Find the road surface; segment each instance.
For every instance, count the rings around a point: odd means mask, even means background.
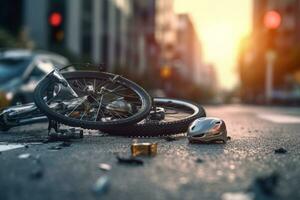
[[[254,190],[257,178],[275,173],[279,183],[269,186],[270,191],[263,199],[300,199],[300,192],[299,188],[300,180],[300,108],[265,107],[234,105],[226,106],[206,106],[208,116],[214,116],[223,118],[227,124],[228,132],[232,139],[226,144],[212,144],[208,145],[190,144],[184,136],[175,141],[167,141],[161,138],[142,138],[138,141],[158,142],[158,156],[151,158],[143,158],[144,166],[134,166],[120,165],[115,158],[115,153],[129,154],[132,138],[115,137],[93,134],[85,136],[82,140],[72,141],[71,147],[64,147],[58,151],[48,149],[61,143],[51,143],[41,144],[40,140],[47,136],[47,124],[40,124],[11,129],[8,133],[0,133],[1,149],[0,160],[0,200],[14,200],[61,199],[68,200],[97,199],[101,198],[108,199],[211,199],[262,199]],[[93,189],[98,178],[106,175],[109,179],[109,184],[107,192],[95,193]],[[106,163],[112,166],[111,170],[106,172],[99,169],[99,163]],[[275,154],[274,150],[282,147],[287,150],[287,154]],[[7,143],[27,143],[27,146],[7,146]],[[15,147],[16,148],[4,151],[5,147]],[[18,158],[20,154],[25,154],[24,159]],[[31,155],[26,160],[26,153]],[[196,162],[199,158],[204,162]]]

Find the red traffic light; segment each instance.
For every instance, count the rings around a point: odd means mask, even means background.
[[[61,25],[62,21],[62,16],[61,14],[57,12],[54,12],[50,14],[49,21],[50,25],[56,27]]]
[[[265,14],[264,19],[264,24],[266,28],[271,29],[276,29],[280,26],[281,22],[281,17],[279,13],[275,11],[269,11]]]

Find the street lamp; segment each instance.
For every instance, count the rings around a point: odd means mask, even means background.
[[[281,18],[280,14],[276,11],[267,11],[264,17],[264,24],[267,29],[268,33],[268,37],[267,39],[268,41],[266,55],[266,70],[265,87],[265,91],[266,103],[270,103],[272,99],[273,83],[273,74],[274,62],[276,58],[276,54],[274,49],[275,47],[274,46],[276,31],[280,25],[281,23]]]

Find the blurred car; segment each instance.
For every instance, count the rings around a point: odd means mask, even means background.
[[[19,103],[27,103],[33,101],[33,93],[38,81],[48,73],[52,71],[55,67],[59,68],[68,64],[69,64],[68,59],[62,56],[53,53],[41,51],[34,51],[18,49],[14,49],[12,50],[4,50],[0,51],[0,108],[6,107],[12,105]]]
[[[276,104],[287,105],[300,105],[300,88],[296,88],[296,87],[291,90],[274,90],[272,93],[272,103]]]

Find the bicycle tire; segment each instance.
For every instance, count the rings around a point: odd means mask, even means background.
[[[158,121],[153,121],[145,123],[138,123],[130,126],[122,127],[115,127],[112,129],[103,129],[102,131],[112,135],[135,137],[152,137],[172,135],[183,133],[187,131],[189,125],[197,118],[206,117],[206,113],[204,108],[200,105],[187,101],[178,99],[164,98],[153,98],[153,104],[163,107],[167,105],[178,105],[189,108],[189,109],[194,110],[193,114],[185,118],[175,121],[166,122]]]
[[[121,119],[117,121],[108,121],[104,122],[100,121],[95,122],[87,121],[83,121],[78,119],[67,117],[54,111],[48,107],[46,103],[43,99],[43,92],[47,90],[47,86],[48,88],[52,82],[51,77],[50,79],[47,75],[37,86],[34,92],[34,101],[39,110],[45,114],[49,119],[56,121],[60,123],[74,127],[80,127],[86,129],[94,129],[96,130],[104,128],[112,128],[117,126],[121,126],[133,124],[139,122],[149,114],[152,105],[151,98],[147,92],[141,87],[135,83],[125,78],[120,76],[118,79],[119,82],[125,85],[129,88],[136,92],[140,99],[142,103],[142,105],[137,114],[129,117],[125,119]],[[66,80],[69,80],[73,78],[95,78],[95,79],[100,77],[108,79],[115,77],[117,75],[111,73],[90,71],[78,71],[74,72],[68,72],[62,73]]]

